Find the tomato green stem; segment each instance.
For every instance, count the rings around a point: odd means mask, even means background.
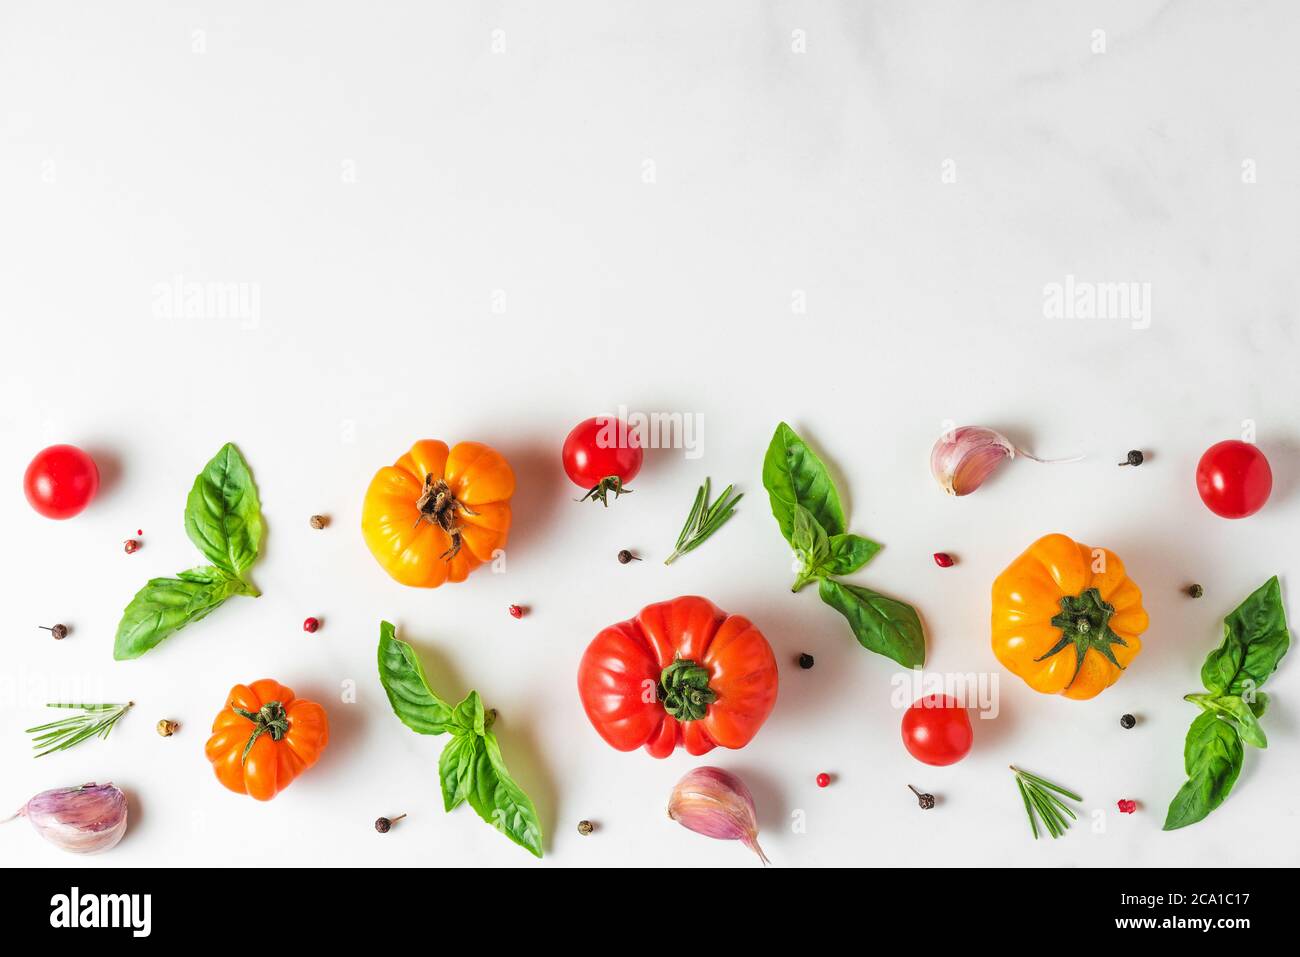
[[[285,708],[280,701],[273,701],[265,704],[255,713],[231,705],[233,711],[253,722],[255,727],[246,744],[241,755],[241,765],[245,763],[249,753],[258,737],[264,733],[270,733],[273,741],[280,741],[288,731],[290,724]]]
[[[662,671],[658,689],[658,696],[668,714],[681,721],[700,720],[707,714],[708,706],[716,701],[718,696],[709,686],[709,670],[690,659],[677,659]]]
[[[624,486],[620,477],[616,475],[604,477],[582,497],[578,501],[600,501],[603,506],[608,507],[607,494],[612,491],[616,499],[623,494],[630,494],[633,490]]]
[[[1091,586],[1076,596],[1065,596],[1060,599],[1061,612],[1051,619],[1051,624],[1061,630],[1061,638],[1044,654],[1034,660],[1040,663],[1072,645],[1076,654],[1076,670],[1081,667],[1088,650],[1095,649],[1118,668],[1123,668],[1115,657],[1112,645],[1127,647],[1126,642],[1110,628],[1109,622],[1115,611],[1113,606],[1102,599],[1097,588]]]

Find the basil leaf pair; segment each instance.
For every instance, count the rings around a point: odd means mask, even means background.
[[[1259,720],[1268,708],[1268,697],[1257,689],[1270,677],[1289,648],[1290,638],[1278,579],[1276,575],[1254,592],[1224,620],[1224,642],[1207,656],[1200,675],[1208,693],[1184,696],[1204,710],[1192,723],[1185,741],[1185,770],[1189,778],[1169,804],[1164,830],[1173,830],[1200,821],[1223,803],[1237,780],[1244,760],[1244,745],[1265,749],[1268,741]]]
[[[392,623],[381,621],[378,655],[379,676],[394,712],[411,729],[423,734],[452,734],[439,759],[439,776],[445,811],[450,811],[467,802],[482,819],[537,857],[542,858],[542,831],[538,815],[530,799],[510,776],[478,692],[472,690],[455,708],[448,705],[431,690],[415,652],[409,644],[397,638]]]
[[[909,668],[925,664],[924,632],[918,615],[911,606],[862,587],[842,584],[831,577],[853,574],[874,558],[882,546],[870,539],[847,532],[847,523],[836,487],[825,464],[785,422],[779,423],[763,462],[763,483],[768,492],[772,512],[784,537],[789,542],[801,564],[791,590],[797,592],[814,580],[818,581],[821,599],[845,617],[859,642],[869,650],[882,654]]]
[[[216,454],[196,480],[187,501],[185,516],[186,533],[213,564],[179,573],[175,578],[152,578],[134,597],[125,609],[115,636],[114,657],[120,661],[139,657],[182,628],[207,616],[233,595],[259,596],[259,590],[243,576],[257,558],[264,530],[257,491],[246,462],[233,444],[227,444]]]
[[[803,565],[791,590],[796,593],[811,581],[831,575],[845,575],[856,571],[870,561],[881,548],[879,544],[863,537],[848,533],[829,535],[809,510],[801,505],[794,505],[791,544]]]

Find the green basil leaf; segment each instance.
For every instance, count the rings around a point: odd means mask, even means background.
[[[824,464],[787,424],[782,422],[778,426],[765,457],[763,465],[763,483],[768,492],[772,511],[786,540],[792,543],[795,506],[801,505],[807,508],[828,536],[846,532],[846,521],[836,489]]]
[[[417,656],[409,644],[395,637],[395,627],[390,623],[382,620],[378,654],[379,677],[395,714],[410,728],[418,733],[435,735],[458,728],[452,709],[431,691]]]
[[[474,772],[482,746],[482,739],[476,734],[459,734],[453,736],[442,751],[439,763],[439,774],[445,810],[450,812],[466,800],[474,787]]]
[[[925,658],[925,641],[923,628],[918,615],[910,605],[884,596],[865,588],[823,578],[819,584],[819,593],[823,601],[841,613],[848,621],[858,641],[867,649],[890,658],[907,668],[923,666]]]
[[[1205,712],[1196,718],[1189,729],[1185,744],[1185,769],[1189,779],[1170,802],[1163,830],[1173,830],[1198,822],[1223,803],[1230,792],[1240,772],[1244,756],[1242,744],[1235,727],[1212,712]]]
[[[831,536],[829,540],[829,557],[824,570],[826,574],[839,575],[852,574],[867,564],[880,550],[882,546],[875,541],[850,533]]]
[[[1213,693],[1248,696],[1265,683],[1289,648],[1290,638],[1278,577],[1274,576],[1252,594],[1225,619],[1223,643],[1206,658],[1201,675],[1204,686]]]
[[[1267,738],[1253,706],[1238,696],[1222,695],[1224,696],[1193,694],[1185,696],[1185,699],[1197,704],[1205,710],[1222,715],[1235,721],[1241,738],[1244,743],[1260,749],[1267,748]],[[1264,703],[1259,706],[1261,715],[1267,703],[1266,697]]]
[[[471,691],[456,707],[453,712],[453,720],[459,730],[472,735],[482,736],[486,729],[486,722],[485,711],[480,697],[477,691]]]
[[[263,534],[263,525],[257,491],[246,462],[235,446],[229,442],[212,459],[196,479],[186,504],[185,526],[188,536],[213,564],[235,576],[241,575],[257,558]]]
[[[115,636],[114,659],[121,660],[137,658],[186,625],[202,619],[232,595],[241,592],[241,583],[222,574],[218,568],[200,568],[181,573],[181,577],[152,579],[135,595],[124,611]]]
[[[514,842],[539,858],[543,856],[541,824],[535,809],[525,792],[513,781],[507,770],[494,734],[488,729],[480,739],[483,747],[476,757],[472,786],[467,796],[468,802],[482,818]]]
[[[1269,702],[1269,697],[1266,693],[1258,692],[1250,697],[1243,696],[1255,717],[1262,718],[1267,710]]]
[[[824,567],[830,559],[830,548],[828,536],[818,521],[808,509],[801,505],[795,505],[792,514],[792,525],[791,544],[802,565],[792,589],[796,593],[808,582],[824,573]]]

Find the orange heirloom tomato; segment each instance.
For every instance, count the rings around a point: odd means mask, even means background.
[[[300,773],[315,764],[328,742],[328,722],[324,709],[317,703],[295,698],[292,690],[270,679],[262,679],[247,685],[236,685],[227,696],[227,704],[216,717],[205,750],[219,781],[230,790],[266,801],[287,787]]]
[[[1059,693],[1074,699],[1092,698],[1116,682],[1141,649],[1140,636],[1150,623],[1137,585],[1129,579],[1121,559],[1110,551],[1077,543],[1061,533],[1041,537],[996,578],[992,588],[992,648],[999,661],[1038,692]]]
[[[380,565],[397,581],[409,586],[435,588],[447,581],[462,582],[473,569],[492,559],[496,550],[504,547],[511,522],[510,499],[516,486],[513,471],[504,457],[484,444],[464,441],[451,448],[439,440],[419,440],[392,466],[381,467],[370,484],[363,504],[362,529],[366,543]]]

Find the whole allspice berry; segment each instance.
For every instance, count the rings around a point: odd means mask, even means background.
[[[620,564],[627,564],[634,560],[638,561],[641,560],[628,549],[622,549],[617,554],[617,559]]]
[[[310,524],[312,528],[317,530],[324,529],[328,523],[328,518],[323,515],[318,514],[310,516]]]
[[[169,737],[175,734],[180,726],[178,722],[167,719],[163,719],[158,721],[156,728],[158,734],[163,737]]]
[[[392,828],[393,824],[407,816],[404,813],[393,818],[379,817],[375,822],[375,828],[378,833],[386,833]]]
[[[577,826],[578,833],[583,836],[587,836],[593,833],[595,826],[590,820],[581,820]]]
[[[48,630],[54,640],[62,640],[68,635],[69,629],[64,624],[58,623],[53,626],[37,626],[42,630]]]

